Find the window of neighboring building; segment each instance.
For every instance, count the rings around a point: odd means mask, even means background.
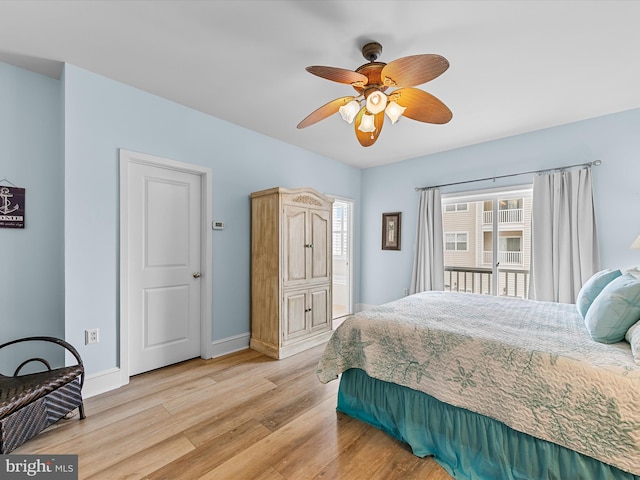
[[[445,251],[468,251],[468,233],[464,232],[452,232],[450,233],[445,233]]]
[[[517,252],[521,251],[521,237],[499,237],[499,251]]]
[[[454,204],[451,204],[445,205],[445,212],[468,211],[468,203],[458,203]]]
[[[523,209],[523,199],[521,198],[517,198],[513,199],[500,199],[499,202],[499,209],[501,210]]]

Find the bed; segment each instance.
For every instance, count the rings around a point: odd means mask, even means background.
[[[454,292],[421,292],[351,316],[337,328],[326,347],[317,369],[318,380],[325,383],[340,378],[337,410],[364,421],[407,443],[418,456],[432,455],[455,479],[619,479],[640,480],[640,371],[627,342],[604,344],[593,341],[574,305]]]

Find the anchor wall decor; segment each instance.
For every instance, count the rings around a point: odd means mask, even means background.
[[[24,228],[25,207],[24,206],[25,194],[26,192],[24,188],[4,186],[5,185],[0,185],[0,228]]]

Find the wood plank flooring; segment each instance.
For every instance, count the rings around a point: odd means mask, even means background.
[[[213,360],[195,359],[133,377],[129,385],[84,401],[87,418],[80,422],[77,417],[62,420],[12,453],[19,454],[78,454],[80,479],[254,480],[393,480],[398,479],[451,480],[450,476],[432,459],[415,457],[405,445],[376,429],[335,411],[338,381],[323,385],[316,379],[315,370],[324,346],[320,346],[278,362],[250,349]]]

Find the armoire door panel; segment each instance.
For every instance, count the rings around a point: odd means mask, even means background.
[[[331,303],[330,288],[328,285],[326,286],[313,289],[309,291],[311,314],[311,329],[313,329],[326,326],[330,321],[330,307]]]
[[[284,317],[285,321],[283,327],[283,339],[285,342],[290,339],[305,333],[308,329],[307,324],[307,290],[299,291],[285,293],[284,298]]]
[[[312,247],[311,250],[311,262],[310,271],[312,280],[330,280],[331,264],[332,257],[326,253],[330,251],[332,226],[331,225],[331,212],[316,210],[310,210],[310,238]]]
[[[286,207],[284,215],[284,276],[283,280],[285,284],[297,281],[304,281],[307,277],[307,253],[308,249],[306,241],[307,209],[292,207]]]

